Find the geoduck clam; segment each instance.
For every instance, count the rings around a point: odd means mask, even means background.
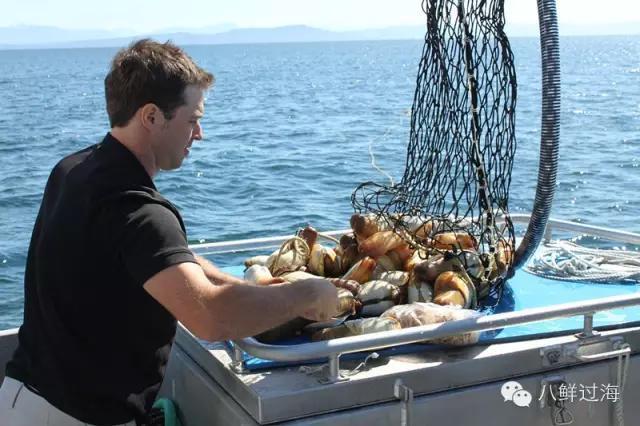
[[[440,250],[476,250],[478,246],[477,240],[469,233],[461,231],[456,231],[452,232],[445,232],[434,235],[429,241],[429,245],[434,248]]]
[[[371,276],[376,265],[376,261],[370,257],[365,257],[354,264],[344,275],[341,279],[348,280],[354,280],[362,284],[370,280]]]
[[[384,217],[373,214],[362,215],[357,213],[352,215],[350,220],[350,224],[355,236],[359,241],[363,241],[374,234],[389,229],[389,225]]]
[[[370,236],[366,240],[359,242],[359,252],[365,255],[376,258],[385,254],[405,244],[404,239],[393,230],[387,230],[378,232]]]
[[[449,251],[440,254],[434,255],[423,261],[416,264],[413,269],[413,273],[419,281],[421,281],[433,283],[440,274],[447,271],[458,271],[462,269],[467,273],[472,280],[479,281],[483,280],[485,272],[485,268],[482,258],[477,252],[468,250],[455,252]]]
[[[466,309],[474,309],[477,305],[477,299],[476,290],[474,285],[463,272],[446,271],[438,276],[434,284],[434,295],[433,302],[440,305],[456,305]]]
[[[373,280],[365,283],[361,286],[356,297],[365,305],[371,303],[376,303],[383,300],[389,300],[396,304],[400,303],[401,299],[401,291],[399,287],[386,281],[378,280]]]

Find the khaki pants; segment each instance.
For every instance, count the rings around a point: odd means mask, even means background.
[[[6,376],[0,388],[0,426],[91,426],[72,417],[61,411],[52,405],[43,398],[32,392],[21,382]],[[135,426],[135,421],[124,424],[124,426]]]

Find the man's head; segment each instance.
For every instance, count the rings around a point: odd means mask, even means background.
[[[191,58],[178,47],[170,43],[159,43],[146,39],[135,42],[127,48],[119,51],[114,58],[109,72],[105,79],[105,90],[108,115],[112,129],[134,127],[142,131],[154,156],[155,168],[160,169],[173,169],[180,166],[193,140],[202,139],[202,131],[199,121],[204,112],[204,92],[214,83],[214,76],[195,64]]]

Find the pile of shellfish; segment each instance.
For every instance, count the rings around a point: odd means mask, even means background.
[[[492,253],[481,253],[476,238],[465,230],[440,227],[436,221],[417,217],[403,220],[402,224],[381,216],[354,214],[350,221],[352,232],[344,235],[338,240],[326,236],[311,227],[304,228],[270,255],[253,257],[246,260],[245,280],[252,282],[259,282],[272,277],[280,277],[290,282],[308,278],[327,279],[338,288],[338,310],[340,315],[352,319],[337,326],[314,331],[311,337],[316,341],[427,324],[477,315],[478,300],[486,296],[494,279],[504,274],[512,263],[513,247],[503,239],[498,241]],[[469,344],[477,340],[477,334],[471,334],[444,341],[450,344]],[[332,247],[322,243],[323,238],[336,245]],[[292,327],[299,328],[306,324],[298,322]],[[289,330],[299,334],[303,330]]]

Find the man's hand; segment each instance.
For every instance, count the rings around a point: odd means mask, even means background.
[[[297,281],[292,284],[308,294],[310,302],[304,310],[302,316],[313,321],[325,321],[330,319],[338,314],[338,294],[337,289],[329,280],[323,279],[311,278]]]
[[[280,277],[273,277],[271,278],[258,280],[255,284],[262,285],[282,284],[287,282],[284,278]]]

